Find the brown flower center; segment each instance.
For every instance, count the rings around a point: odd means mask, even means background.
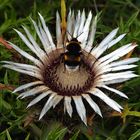
[[[94,80],[95,75],[94,72],[91,67],[86,61],[89,61],[85,59],[85,61],[83,58],[83,61],[78,70],[71,72],[70,72],[66,69],[65,68],[64,64],[62,61],[61,53],[57,50],[57,55],[54,55],[55,53],[48,55],[54,58],[49,60],[51,60],[49,64],[48,66],[48,64],[44,67],[43,72],[44,84],[50,88],[53,91],[59,94],[59,95],[68,96],[80,95],[88,90],[93,86]]]

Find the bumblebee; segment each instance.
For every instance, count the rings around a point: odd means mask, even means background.
[[[72,38],[66,45],[65,52],[63,54],[63,60],[65,69],[67,69],[73,71],[78,69],[79,68],[80,70],[80,67],[82,59],[82,53],[80,43],[77,39],[78,38]]]

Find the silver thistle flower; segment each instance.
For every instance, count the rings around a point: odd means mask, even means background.
[[[67,23],[66,42],[70,41],[73,38],[77,38],[78,41],[81,42],[81,46],[83,55],[82,59],[83,59],[80,69],[70,72],[66,69],[64,72],[64,65],[62,61],[61,54],[63,53],[66,46],[63,39],[62,40],[61,25],[60,27],[61,21],[58,12],[56,14],[56,36],[57,44],[54,43],[50,32],[48,28],[45,23],[44,19],[39,13],[39,24],[37,25],[35,21],[31,19],[32,22],[43,47],[42,49],[34,39],[26,27],[22,26],[27,36],[25,36],[17,30],[15,30],[18,34],[22,40],[27,46],[37,57],[32,56],[14,44],[9,42],[12,47],[19,53],[23,56],[31,61],[33,65],[17,63],[9,61],[3,61],[5,67],[36,78],[38,80],[22,85],[14,90],[13,92],[22,92],[18,97],[22,99],[30,96],[34,96],[34,99],[29,103],[27,107],[33,106],[47,96],[46,102],[40,114],[40,120],[52,106],[54,108],[62,99],[64,102],[64,111],[68,111],[67,112],[71,118],[72,116],[73,108],[71,104],[72,100],[74,101],[76,108],[77,112],[84,123],[87,124],[86,115],[86,109],[83,100],[84,98],[98,115],[102,116],[101,110],[98,105],[93,101],[95,96],[102,100],[109,106],[116,111],[121,112],[122,107],[116,102],[105,94],[101,89],[102,88],[106,89],[124,98],[128,98],[125,94],[118,90],[110,87],[107,85],[123,82],[138,76],[128,69],[136,67],[133,63],[139,60],[138,58],[130,58],[123,60],[115,61],[125,55],[135,48],[137,45],[131,43],[123,46],[107,55],[103,56],[102,55],[106,50],[110,48],[121,40],[125,35],[124,33],[116,38],[115,37],[118,31],[118,27],[109,33],[101,43],[95,47],[93,47],[93,43],[95,36],[97,20],[97,16],[93,18],[91,11],[86,18],[84,9],[83,12],[78,11],[78,13],[75,18],[74,13],[70,11],[67,18]]]

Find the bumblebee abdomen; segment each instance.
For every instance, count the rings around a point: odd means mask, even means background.
[[[80,65],[80,62],[78,61],[71,61],[67,60],[66,62],[65,60],[65,65],[70,66],[75,66],[73,67]]]
[[[76,61],[80,62],[81,59],[80,56],[68,55],[64,55],[64,60],[67,61]]]
[[[64,55],[64,63],[69,66],[78,66],[79,65],[81,60],[80,56],[70,55]]]

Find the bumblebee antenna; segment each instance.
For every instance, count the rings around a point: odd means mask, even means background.
[[[80,36],[82,36],[80,35],[84,33],[82,32],[78,35],[77,35],[76,39]]]
[[[72,39],[72,36],[69,32],[68,30],[67,32],[70,36]]]

